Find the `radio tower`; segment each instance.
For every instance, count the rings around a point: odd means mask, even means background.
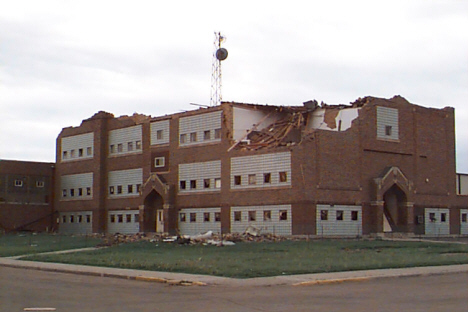
[[[215,32],[214,48],[212,66],[211,89],[211,93],[210,106],[216,106],[221,104],[222,98],[221,87],[222,89],[222,82],[221,61],[225,60],[228,55],[228,51],[224,48],[221,47],[221,44],[227,39],[219,32]]]

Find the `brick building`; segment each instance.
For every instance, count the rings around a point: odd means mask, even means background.
[[[53,204],[54,163],[47,163],[22,161],[0,160],[0,232],[27,230],[32,231],[45,231],[52,230],[54,225]]]
[[[208,231],[219,232],[243,232],[249,227],[277,234],[306,234],[324,236],[350,236],[386,232],[400,232],[413,234],[446,235],[468,234],[468,175],[456,174],[455,155],[454,108],[433,109],[412,104],[397,95],[391,99],[366,97],[348,105],[328,105],[310,101],[301,106],[274,106],[224,102],[219,106],[158,117],[139,115],[116,117],[109,113],[99,112],[76,127],[64,128],[57,139],[55,198],[59,231],[63,233],[117,232],[126,233],[145,231],[192,234]]]

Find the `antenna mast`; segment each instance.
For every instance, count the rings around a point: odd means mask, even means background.
[[[221,61],[225,60],[228,55],[228,51],[224,48],[221,47],[221,43],[227,39],[219,32],[215,32],[214,48],[212,66],[211,89],[211,93],[210,106],[216,106],[221,104],[222,98],[221,87],[222,89],[222,82]]]

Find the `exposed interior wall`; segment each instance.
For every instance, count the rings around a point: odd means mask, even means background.
[[[249,109],[234,107],[233,110],[233,118],[234,122],[233,127],[233,139],[236,141],[241,140],[247,133],[250,130],[257,124],[257,130],[260,130],[273,123],[279,119],[279,114],[275,113],[277,112],[271,113],[266,111],[260,110]]]
[[[339,131],[344,131],[350,128],[352,124],[352,121],[358,117],[359,111],[360,108],[346,108],[342,109],[334,108],[318,108],[312,113],[312,117],[309,121],[307,126],[309,130],[316,129],[322,130]]]

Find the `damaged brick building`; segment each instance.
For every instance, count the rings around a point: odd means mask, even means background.
[[[389,99],[366,97],[347,105],[328,105],[310,101],[301,106],[275,106],[225,102],[218,106],[158,117],[139,115],[116,117],[109,113],[99,112],[76,127],[64,128],[57,139],[55,201],[59,231],[63,233],[133,233],[141,231],[193,234],[211,231],[221,233],[243,232],[250,226],[260,231],[284,235],[354,236],[386,232],[435,235],[451,235],[468,234],[468,175],[456,174],[455,153],[454,108],[433,109],[411,104],[399,95]]]

